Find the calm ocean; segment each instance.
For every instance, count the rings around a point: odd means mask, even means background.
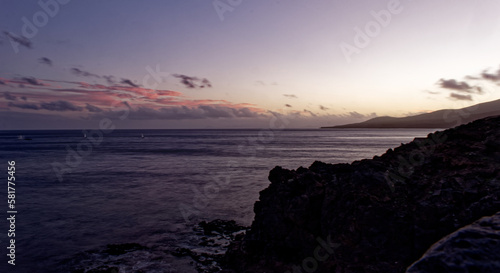
[[[177,247],[198,248],[193,228],[199,221],[218,219],[234,220],[243,225],[250,225],[253,218],[253,205],[259,194],[269,183],[267,179],[268,172],[277,165],[287,168],[309,167],[316,160],[331,163],[346,163],[384,153],[389,148],[393,148],[434,131],[433,129],[344,129],[340,130],[287,130],[279,131],[243,130],[117,130],[100,138],[90,135],[84,138],[82,131],[0,131],[0,166],[4,185],[0,187],[0,204],[5,204],[0,210],[4,220],[0,221],[0,272],[69,272],[69,267],[77,265],[92,269],[113,259],[97,252],[108,244],[138,243],[155,250],[139,252],[121,258],[123,272],[196,272],[187,260],[164,254]],[[8,230],[7,175],[8,161],[15,161],[16,239],[16,266],[7,265]],[[17,139],[22,134],[25,140]]]

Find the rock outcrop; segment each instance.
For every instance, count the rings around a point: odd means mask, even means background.
[[[493,273],[500,272],[500,212],[495,215],[490,217],[486,217],[447,236],[435,244],[426,252],[422,258],[415,263],[408,269],[407,273],[436,273],[449,272],[460,273],[489,272]]]
[[[254,205],[255,218],[249,231],[232,243],[226,254],[227,266],[238,272],[289,272],[402,273],[433,244],[445,236],[485,216],[492,215],[500,210],[500,116],[475,121],[458,127],[430,134],[425,138],[417,139],[369,160],[356,161],[351,164],[329,164],[314,162],[310,167],[291,170],[275,167],[269,174],[270,186],[260,193],[260,199]]]

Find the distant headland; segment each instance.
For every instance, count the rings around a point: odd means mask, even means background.
[[[320,129],[343,128],[444,128],[449,128],[490,116],[500,115],[500,100],[496,100],[494,101],[478,104],[469,107],[458,109],[445,109],[418,115],[398,118],[386,116],[382,117],[378,117],[359,123],[322,127]]]

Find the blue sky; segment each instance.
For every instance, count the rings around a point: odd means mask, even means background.
[[[283,115],[291,121],[290,127],[314,127],[361,121],[376,116],[402,116],[447,108],[457,108],[500,98],[498,90],[500,59],[500,21],[497,15],[500,5],[499,1],[413,1],[407,0],[347,1],[337,0],[287,1],[211,0],[197,1],[100,1],[52,0],[30,1],[1,0],[0,5],[0,118],[0,129],[73,129],[97,127],[99,119],[115,116],[116,109],[125,109],[131,113],[126,120],[119,120],[119,128],[231,128],[266,127],[273,115]],[[346,54],[345,47],[353,50]]]

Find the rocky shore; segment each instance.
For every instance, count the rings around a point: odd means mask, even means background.
[[[231,243],[224,259],[228,271],[241,272],[326,272],[359,273],[403,273],[413,264],[411,272],[498,272],[499,254],[490,256],[496,259],[496,271],[432,271],[432,262],[455,253],[461,253],[463,259],[470,259],[470,266],[480,262],[481,258],[469,256],[483,255],[485,251],[482,247],[488,247],[499,253],[498,219],[488,230],[476,234],[480,237],[485,236],[480,243],[460,239],[466,230],[457,231],[485,216],[490,216],[500,211],[500,115],[479,120],[454,128],[430,134],[425,138],[417,139],[373,158],[354,162],[350,164],[328,164],[315,161],[310,167],[291,170],[275,167],[269,174],[270,185],[260,193],[260,198],[254,205],[255,218],[248,232],[239,236]],[[452,241],[461,240],[472,249],[461,252],[455,248],[464,246]],[[455,231],[460,233],[446,238],[426,253],[433,244]],[[479,222],[471,227],[477,231],[477,226],[484,225]]]

